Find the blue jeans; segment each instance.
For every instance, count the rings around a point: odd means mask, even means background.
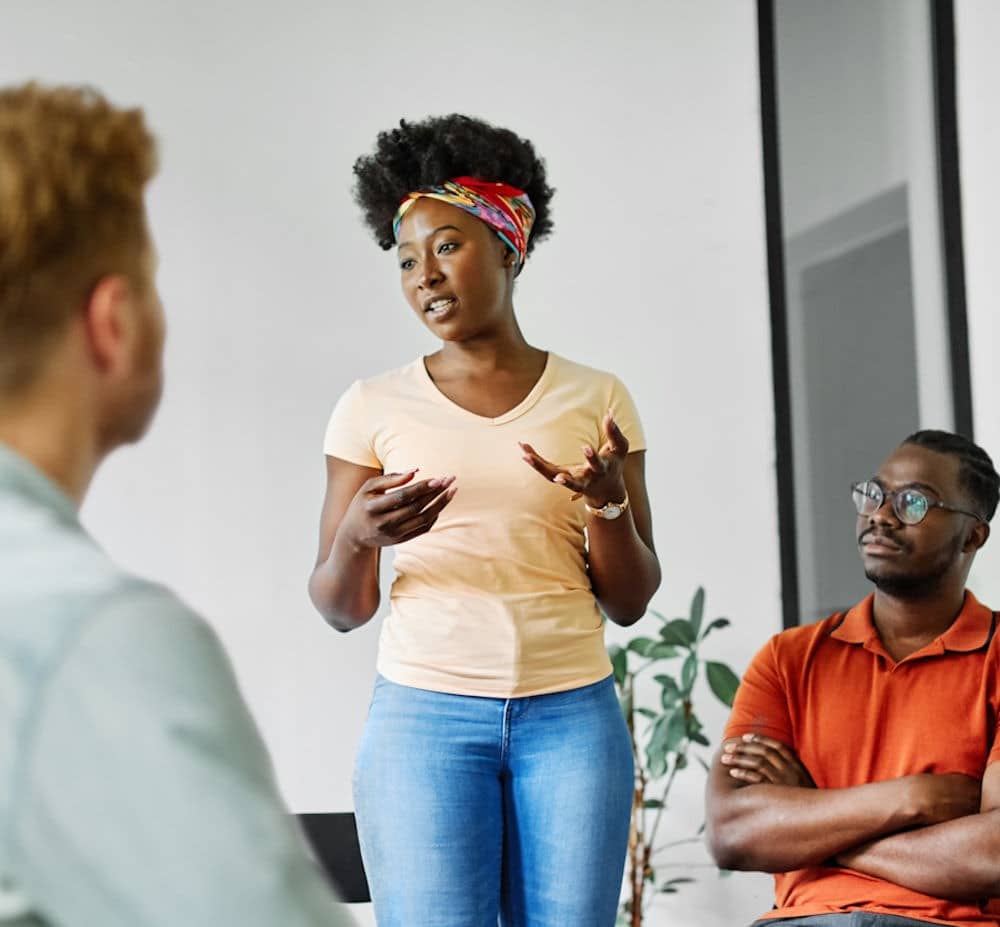
[[[612,927],[615,921],[628,838],[633,785],[633,762],[629,739],[611,678],[571,691],[522,698],[498,699],[445,694],[398,685],[379,677],[354,771],[354,796],[361,846],[379,927],[497,927],[498,922],[506,927]]]

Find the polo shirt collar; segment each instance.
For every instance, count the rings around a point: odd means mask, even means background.
[[[0,441],[0,493],[10,492],[21,498],[27,499],[42,507],[53,511],[60,517],[75,524],[80,522],[76,503],[39,469],[28,460]]]
[[[988,642],[992,629],[992,612],[980,603],[972,592],[967,589],[963,606],[955,620],[945,632],[910,657],[940,654],[946,651],[957,652],[970,652],[980,649]],[[860,644],[873,651],[885,653],[873,622],[872,614],[874,594],[871,594],[847,612],[843,620],[831,633],[831,637],[849,643]]]

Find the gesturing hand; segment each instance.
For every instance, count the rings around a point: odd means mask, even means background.
[[[367,480],[360,488],[352,500],[341,523],[341,529],[352,543],[364,548],[376,548],[400,544],[425,533],[433,526],[441,512],[456,494],[455,477],[435,478],[420,481],[407,486],[417,470],[404,473],[384,475]]]
[[[777,740],[758,734],[746,734],[740,738],[728,740],[724,744],[720,762],[729,768],[730,776],[748,784],[765,783],[797,787],[816,788],[808,772],[791,749]]]
[[[523,459],[546,479],[565,486],[575,493],[574,498],[584,497],[591,506],[598,508],[610,502],[620,502],[625,496],[624,463],[628,453],[629,443],[614,421],[612,412],[608,410],[602,422],[603,442],[598,451],[588,444],[583,446],[584,463],[565,466],[551,462],[542,457],[530,444],[518,442],[524,454]]]

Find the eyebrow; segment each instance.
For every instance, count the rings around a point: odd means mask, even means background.
[[[463,230],[453,225],[443,225],[436,228],[426,237],[428,238],[432,238],[441,231],[450,230],[464,234]],[[413,247],[413,242],[409,241],[399,242],[397,246],[397,251],[409,246]]]

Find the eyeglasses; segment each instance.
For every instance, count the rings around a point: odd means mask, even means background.
[[[921,522],[932,508],[938,508],[966,515],[983,522],[982,516],[970,511],[949,505],[934,499],[917,489],[907,488],[888,492],[878,483],[872,480],[852,483],[852,496],[857,512],[863,515],[871,515],[878,511],[886,501],[890,499],[892,511],[901,522],[908,525],[915,525]]]

